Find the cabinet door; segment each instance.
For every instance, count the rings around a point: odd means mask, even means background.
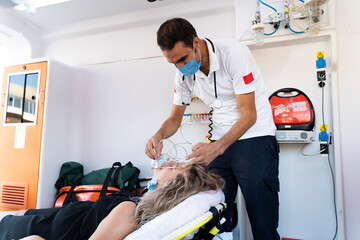
[[[42,130],[43,120],[47,70],[47,61],[7,67],[4,70],[4,75],[2,88],[3,92],[1,96],[0,121],[0,184],[5,182],[16,183],[23,183],[28,185],[28,197],[24,200],[26,208],[36,208],[36,203],[38,183],[40,159]],[[5,200],[0,199],[0,210],[6,210],[20,208],[16,206],[16,198],[13,202],[13,206],[8,204],[12,200],[10,195],[10,199]],[[15,140],[25,143],[21,147],[15,143]],[[25,131],[25,136],[23,139],[19,131]]]

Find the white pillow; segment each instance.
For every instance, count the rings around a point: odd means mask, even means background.
[[[124,240],[137,240],[141,239],[154,240],[158,240],[198,217],[206,212],[212,207],[225,200],[223,192],[221,190],[216,192],[215,191],[201,192],[191,196],[176,206],[172,209],[160,215],[144,225],[139,229],[127,236]]]

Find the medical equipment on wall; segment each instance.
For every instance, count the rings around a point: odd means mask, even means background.
[[[269,98],[272,110],[274,122],[277,128],[276,137],[279,142],[289,143],[314,142],[315,140],[315,134],[313,130],[315,122],[315,112],[312,103],[305,93],[298,89],[292,88],[283,88],[273,93]]]
[[[318,84],[321,89],[322,93],[322,123],[320,126],[319,140],[320,144],[320,151],[324,154],[328,154],[329,152],[329,146],[331,143],[331,135],[332,134],[328,133],[328,128],[324,118],[324,111],[323,107],[324,103],[324,90],[326,78],[326,61],[324,58],[325,56],[324,51],[319,51],[321,52],[317,52],[316,56],[317,56],[316,64],[317,74],[317,81],[320,83]]]
[[[255,12],[255,19],[253,22],[252,28],[253,32],[253,36],[255,43],[256,46],[259,46],[263,44],[264,42],[264,25],[261,21],[261,14],[259,10]]]
[[[331,134],[326,123],[325,118],[325,85],[324,81],[326,81],[326,63],[324,51],[321,51],[316,53],[317,58],[316,62],[317,76],[317,80],[321,89],[321,120],[322,124],[320,126],[319,140],[320,144],[320,153],[327,156],[327,162],[330,170],[331,176],[333,195],[334,215],[336,224],[333,239],[336,239],[337,237],[339,226],[338,221],[336,199],[336,192],[334,172],[333,168],[331,164],[330,156],[331,152],[330,153],[331,138]],[[317,1],[320,2],[322,1]]]
[[[307,0],[302,4],[298,6],[295,5],[294,0],[291,0],[292,6],[289,12],[290,24],[292,24],[302,31],[312,34],[318,34],[321,28],[325,27],[329,25],[329,21],[328,8],[327,0]],[[306,28],[302,27],[294,18],[294,13],[296,11],[304,14],[304,15],[308,21],[308,27]]]
[[[210,113],[187,113],[189,114],[184,114],[182,121],[183,124],[194,124],[196,122],[200,122],[202,124],[207,124],[209,123]]]
[[[255,43],[256,46],[260,46],[260,45],[264,44],[264,24],[260,22],[261,23],[257,23],[253,24],[252,31],[253,29],[253,36]]]
[[[310,24],[310,29],[321,28],[328,26],[330,23],[329,21],[328,0],[307,0],[304,6],[309,16]]]
[[[282,24],[283,24],[285,28],[289,30],[293,33],[299,34],[301,33],[318,34],[321,28],[323,28],[329,25],[329,19],[328,0],[283,0],[281,5],[277,2],[270,5],[262,0],[258,0],[258,6],[255,15],[255,20],[253,20],[253,38],[256,45],[261,45],[265,36],[270,36],[276,33]],[[261,19],[260,4],[272,10],[268,16],[268,19]],[[272,24],[275,29],[271,32],[266,34],[266,25]],[[260,36],[262,32],[263,36]]]

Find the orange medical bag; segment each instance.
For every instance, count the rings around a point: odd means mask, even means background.
[[[62,207],[65,201],[65,206],[68,202],[85,201],[90,201],[94,202],[99,199],[101,191],[103,187],[103,185],[79,185],[81,186],[77,186],[71,191],[72,186],[67,186],[60,189],[58,194],[57,194],[55,202],[54,207]],[[108,186],[104,196],[120,191],[120,189],[114,187]],[[69,200],[66,200],[67,196]]]
[[[64,179],[67,180],[70,173],[72,173],[69,169],[76,167],[77,170],[81,164],[74,164],[77,162],[70,162],[64,164],[60,173],[60,177],[55,186],[59,189],[55,200],[54,207],[61,207],[73,202],[82,201],[90,201],[95,202],[100,198],[119,191],[122,189],[126,189],[132,191],[137,190],[136,187],[140,190],[140,181],[138,177],[141,171],[129,162],[126,165],[122,166],[120,162],[115,162],[111,168],[97,170],[85,175],[82,174],[82,167],[80,171],[76,171],[76,175],[80,176],[75,178],[73,175],[71,179],[77,179],[73,181],[71,186],[63,186]],[[115,186],[110,186],[112,181]],[[98,184],[99,182],[104,184]]]

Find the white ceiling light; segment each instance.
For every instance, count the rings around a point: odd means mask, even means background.
[[[34,13],[37,8],[58,4],[71,1],[72,0],[0,0],[0,6],[5,7],[12,7],[17,10],[20,11],[26,11]]]
[[[16,10],[21,11],[25,11],[29,10],[29,8],[26,4],[22,3],[21,4],[15,5],[13,8]]]
[[[22,3],[25,3],[32,8],[38,8],[53,5],[57,4],[72,1],[70,0],[23,0]],[[14,1],[16,0],[12,0]]]

